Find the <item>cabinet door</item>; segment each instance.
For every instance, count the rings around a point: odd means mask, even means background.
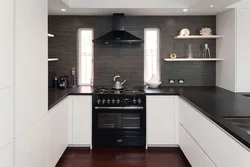
[[[179,127],[179,145],[185,155],[192,166],[193,167],[215,167],[215,166],[212,162],[202,150],[198,145],[187,132],[183,127],[181,124]]]
[[[1,75],[0,89],[1,89],[12,86],[13,76],[13,54],[14,50],[13,46],[14,42],[13,38],[14,24],[14,0],[10,0],[4,1],[6,0],[1,0],[0,3],[0,21],[2,26],[0,26],[0,48],[1,52],[0,57],[0,77]]]
[[[176,97],[174,96],[147,96],[147,126],[147,142],[148,146],[158,146],[156,145],[162,146],[171,144],[175,144],[175,105]]]
[[[15,144],[14,153],[14,161],[15,167],[51,167],[53,166],[48,166],[48,156],[52,149],[48,147],[48,115],[46,115],[40,120],[17,138],[14,140]]]
[[[73,99],[73,144],[77,144],[82,145],[91,146],[92,141],[92,135],[91,131],[92,127],[92,97],[90,96],[74,96]]]
[[[41,119],[48,111],[48,49],[47,20],[48,16],[47,11],[48,3],[47,5],[47,0],[16,0],[15,3],[15,57],[14,62],[15,66],[14,70],[15,74],[14,76],[15,82],[15,129],[15,137],[17,137]],[[4,3],[9,2],[4,0]]]
[[[0,167],[13,167],[13,142],[10,143],[1,150],[0,151]]]
[[[13,139],[13,100],[13,89],[11,88],[8,88],[0,90],[0,150],[5,146],[10,143]]]
[[[66,98],[49,111],[49,157],[48,155],[49,161],[49,166],[54,167],[60,158],[67,147],[68,145],[68,99]]]

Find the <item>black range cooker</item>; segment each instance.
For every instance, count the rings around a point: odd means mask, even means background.
[[[92,144],[94,148],[99,147],[145,147],[146,143],[146,97],[145,93],[143,89],[125,89],[119,90],[104,88],[95,88],[93,93],[92,104],[92,112],[93,110],[92,119]]]

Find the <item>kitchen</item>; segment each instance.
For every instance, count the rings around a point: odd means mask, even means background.
[[[170,2],[167,8],[164,2],[154,4],[147,2],[134,5],[135,10],[130,9],[131,1],[124,2],[123,9],[119,9],[119,4],[112,2],[104,4],[93,1],[83,3],[77,0],[64,1],[56,0],[28,0],[22,3],[13,0],[1,3],[3,15],[0,17],[7,26],[2,27],[1,46],[3,51],[0,71],[4,79],[0,86],[1,123],[0,134],[0,166],[10,167],[97,166],[175,166],[179,167],[194,166],[222,167],[249,166],[250,153],[249,118],[249,98],[245,97],[250,93],[249,81],[245,74],[248,70],[247,42],[248,18],[250,14],[247,1],[213,2],[190,1],[189,5]]]

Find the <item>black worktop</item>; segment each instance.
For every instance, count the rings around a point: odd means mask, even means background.
[[[238,127],[234,126],[228,121],[223,118],[226,117],[250,117],[250,98],[244,96],[240,94],[234,93],[218,87],[163,87],[156,89],[145,89],[146,95],[178,95],[202,113],[241,142],[250,149],[250,135]],[[81,86],[83,87],[72,88],[63,90],[49,88],[49,108],[50,109],[63,99],[69,95],[91,95],[93,90],[92,87]]]

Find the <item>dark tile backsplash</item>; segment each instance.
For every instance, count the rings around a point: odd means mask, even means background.
[[[187,45],[192,43],[193,57],[202,57],[203,50],[205,42],[209,45],[212,57],[216,57],[216,40],[212,39],[204,40],[200,39],[186,40],[177,40],[173,37],[177,35],[182,28],[188,28],[191,32],[191,34],[198,34],[200,29],[204,27],[208,27],[212,28],[214,34],[216,34],[216,16],[125,16],[125,29],[135,35],[143,39],[144,39],[144,28],[160,28],[160,41],[161,75],[162,85],[168,86],[168,79],[185,79],[185,86],[215,86],[215,78],[216,66],[215,62],[165,62],[163,58],[168,57],[172,52],[177,53],[178,58],[187,57]],[[112,16],[49,16],[49,33],[55,34],[55,38],[49,38],[49,57],[55,57],[59,58],[59,61],[53,62],[49,62],[49,72],[56,72],[58,76],[65,75],[65,74],[70,76],[70,71],[72,67],[77,67],[77,32],[78,28],[93,28],[95,38],[100,36],[106,33],[112,29]],[[130,45],[122,44],[94,44],[94,86],[111,86],[113,77],[118,74],[127,80],[126,85],[130,85],[139,86],[143,85],[144,71],[144,51],[143,44]],[[173,85],[178,87],[178,84]]]

